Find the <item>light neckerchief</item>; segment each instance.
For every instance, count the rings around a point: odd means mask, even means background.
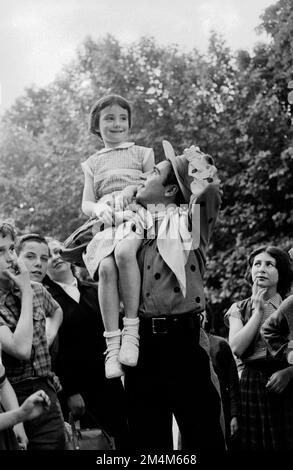
[[[166,263],[175,275],[177,279],[184,298],[186,295],[186,276],[185,267],[191,250],[198,248],[200,240],[200,224],[192,219],[192,233],[188,229],[188,222],[189,212],[194,220],[197,215],[192,206],[190,209],[186,204],[186,208],[178,207],[179,206],[168,208],[159,228],[157,238],[157,246],[160,254]],[[201,152],[199,148],[193,145],[185,150],[183,155],[188,162],[188,175],[185,177],[193,177],[190,186],[190,191],[196,199],[207,187],[211,183],[216,184],[220,183],[212,157]]]
[[[177,206],[176,207],[172,206],[163,213],[158,214],[159,227],[157,237],[157,244],[158,250],[165,263],[166,263],[175,275],[181,290],[184,297],[186,296],[186,278],[185,267],[191,250],[193,246],[192,232],[188,231],[188,206],[184,209]]]

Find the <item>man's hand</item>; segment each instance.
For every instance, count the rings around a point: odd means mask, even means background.
[[[68,397],[67,401],[68,407],[72,414],[74,419],[78,419],[84,414],[86,409],[85,404],[83,398],[80,394],[76,394],[69,397]]]
[[[43,390],[39,390],[31,395],[23,402],[18,411],[18,415],[19,421],[26,421],[31,420],[39,416],[50,408],[51,403],[49,398],[47,394]]]
[[[288,367],[284,369],[276,372],[270,377],[266,385],[267,390],[277,393],[282,393],[289,383],[293,376],[293,367]]]
[[[231,437],[232,437],[237,434],[239,428],[238,425],[238,421],[236,416],[232,417],[232,418],[230,422],[230,429]]]
[[[24,262],[21,260],[17,260],[14,264],[15,273],[14,274],[9,270],[5,270],[4,273],[20,290],[22,294],[26,291],[31,290],[31,286],[29,274]]]

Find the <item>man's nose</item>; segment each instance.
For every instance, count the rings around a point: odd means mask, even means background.
[[[37,257],[35,263],[36,266],[41,266],[42,263],[40,258]]]
[[[143,173],[140,175],[140,179],[145,181],[147,179],[148,173]]]

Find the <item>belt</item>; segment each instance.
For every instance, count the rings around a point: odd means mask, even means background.
[[[200,326],[200,315],[195,312],[189,312],[176,315],[172,315],[156,317],[140,317],[140,328],[141,332],[156,335],[166,334],[172,332],[180,330],[198,330]]]

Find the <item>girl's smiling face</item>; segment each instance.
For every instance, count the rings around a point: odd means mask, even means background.
[[[116,147],[120,144],[127,141],[129,132],[129,120],[128,111],[117,104],[113,104],[102,109],[100,114],[99,121],[99,130],[103,141],[106,148]]]

